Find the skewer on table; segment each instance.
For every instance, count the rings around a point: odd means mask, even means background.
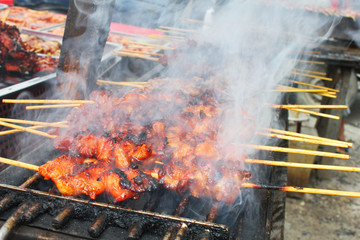
[[[83,104],[75,103],[73,104],[61,104],[45,105],[40,105],[26,106],[26,108],[24,109],[29,110],[41,109],[58,108],[75,107],[78,107],[82,105]]]
[[[356,172],[360,172],[360,168],[358,167],[337,166],[333,165],[310,164],[304,163],[287,162],[279,161],[266,160],[250,159],[246,159],[245,162],[247,163],[258,164],[274,166],[290,167],[301,168],[315,169],[328,170],[341,171]]]
[[[354,143],[337,140],[332,139],[328,138],[321,137],[305,134],[299,133],[283,130],[270,128],[266,128],[266,130],[270,132],[282,134],[290,136],[292,136],[309,139],[319,140],[319,141],[336,143],[341,144],[346,144],[348,148],[349,147],[352,147]]]
[[[151,52],[143,52],[135,50],[127,49],[122,49],[117,52],[132,53],[139,53],[145,55],[159,56],[161,56],[159,57],[164,56],[164,54]]]
[[[322,113],[314,111],[307,110],[303,109],[297,109],[293,108],[291,109],[287,109],[290,111],[294,111],[299,112],[306,113],[317,116],[333,119],[338,120],[340,120],[340,116],[333,115],[329,114]]]
[[[57,99],[3,99],[3,103],[28,103],[47,104],[51,104],[70,103],[76,104],[75,103],[81,104],[88,103],[94,103],[94,101],[88,100],[75,100]]]
[[[155,29],[156,31],[172,34],[176,34],[184,36],[188,34],[187,33],[179,31],[173,30],[156,29]],[[169,36],[168,34],[167,36]]]
[[[111,81],[101,80],[97,80],[97,84],[100,85],[108,84],[112,85],[125,86],[131,87],[144,88],[145,86],[145,84],[134,84],[131,82],[119,82]]]
[[[295,141],[309,143],[317,144],[322,145],[332,146],[337,147],[348,148],[349,146],[345,143],[339,143],[323,141],[312,139],[303,138],[299,137],[295,137],[283,135],[278,134],[270,133],[257,132],[256,134],[274,138],[282,139],[290,141]]]
[[[0,120],[0,125],[15,129],[24,131],[38,135],[43,136],[49,138],[55,138],[58,136],[54,135],[51,135],[47,133],[33,129],[24,127],[17,125],[12,124],[1,121]]]
[[[135,53],[120,51],[114,51],[114,54],[119,56],[130,57],[138,58],[143,59],[155,61],[159,61],[160,58],[146,56],[146,54],[140,53]]]
[[[159,26],[159,28],[172,30],[184,32],[195,33],[199,32],[198,31],[193,29],[188,29],[180,28],[165,26]]]
[[[176,49],[174,47],[170,47],[161,45],[153,44],[141,42],[135,41],[137,42],[133,42],[134,45],[144,46],[148,46],[156,49],[163,49],[172,50]]]
[[[336,153],[317,151],[311,150],[298,149],[281,147],[272,146],[258,145],[243,144],[242,146],[245,147],[256,149],[260,150],[277,152],[290,153],[300,154],[316,156],[328,157],[332,158],[345,159],[350,159],[350,156],[346,154],[342,154]]]
[[[8,17],[10,13],[10,9],[8,8],[4,11],[4,15],[1,17],[1,21],[4,22],[5,22]]]

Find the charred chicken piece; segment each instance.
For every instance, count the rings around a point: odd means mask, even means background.
[[[55,184],[62,195],[67,196],[74,196],[82,194],[88,195],[91,199],[95,199],[97,195],[101,194],[105,190],[105,186],[99,179],[105,172],[111,169],[111,166],[105,162],[94,159],[71,157],[67,155],[63,155],[52,161],[50,161],[43,165],[39,169],[39,174],[43,176],[46,180],[51,179]]]

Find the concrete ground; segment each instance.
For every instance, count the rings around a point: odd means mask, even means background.
[[[309,194],[305,194],[303,199],[287,198],[286,204],[285,229],[285,240],[310,240],[314,239],[319,240],[332,240],[338,239],[345,240],[360,239],[359,217],[360,215],[360,198],[330,196]],[[351,115],[346,119],[345,132],[346,140],[354,143],[354,145],[349,151],[351,158],[350,160],[338,160],[333,164],[347,166],[360,167],[360,94],[358,94],[356,101],[352,106],[351,111]],[[321,180],[316,177],[313,170],[308,187],[343,190],[347,191],[360,192],[360,173],[334,171],[330,180]]]

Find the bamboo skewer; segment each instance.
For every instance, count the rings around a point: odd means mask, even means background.
[[[144,88],[145,86],[145,84],[133,84],[130,82],[118,82],[102,80],[97,80],[97,84],[100,85],[106,84],[122,86],[135,87],[140,88]]]
[[[137,42],[137,41],[133,43],[136,45],[143,46],[147,46],[157,49],[162,49],[173,50],[176,48],[160,45],[147,43],[139,42]]]
[[[276,166],[289,167],[302,168],[315,169],[328,170],[341,171],[356,172],[360,172],[360,168],[358,167],[337,166],[333,165],[310,164],[304,163],[285,162],[281,161],[264,160],[252,159],[246,159],[245,162],[247,163],[258,164]]]
[[[78,107],[82,105],[83,104],[74,103],[76,104],[61,104],[45,105],[40,105],[28,106],[27,105],[25,109],[28,110],[42,109],[57,108],[75,107]]]
[[[306,113],[313,115],[320,116],[320,117],[324,117],[332,119],[339,120],[340,118],[340,116],[333,115],[329,114],[321,113],[314,111],[307,110],[303,109],[299,109],[291,108],[293,109],[289,109],[287,110],[299,112]]]
[[[322,86],[320,86],[312,84],[302,82],[293,80],[288,80],[294,83],[298,83],[297,84],[306,86],[318,88],[323,89],[325,89],[329,91],[336,92],[340,92],[339,90],[335,89]]]
[[[303,73],[295,72],[291,72],[291,74],[293,74],[303,76],[312,78],[316,78],[328,81],[333,81],[333,79],[332,78],[320,76],[311,74]]]
[[[81,104],[88,103],[94,103],[94,101],[88,100],[71,100],[53,99],[3,99],[3,103],[28,103],[47,104],[51,104],[70,103],[76,104],[75,103]]]
[[[158,61],[159,59],[160,58],[146,56],[145,54],[139,53],[133,53],[121,51],[118,51],[113,53],[119,56],[130,57],[145,59],[147,60]]]
[[[273,186],[244,182],[246,183],[242,183],[241,187],[244,188],[255,188],[262,189],[275,190],[289,192],[309,193],[316,194],[332,195],[339,196],[356,197],[360,197],[360,193],[358,192],[343,191],[337,190],[320,189],[312,188],[306,188],[290,186],[285,186],[281,187],[277,186]],[[10,165],[16,166],[24,168],[35,171],[39,171],[39,166],[38,166],[31,164],[16,161],[0,157],[0,162]],[[158,178],[158,176],[155,172],[154,176],[152,173],[152,177]]]
[[[294,68],[295,71],[306,72],[313,74],[326,76],[326,73],[324,72],[310,71],[311,70],[302,69]]]
[[[21,132],[23,132],[23,130],[13,129],[14,130],[10,130],[2,131],[1,130],[0,135],[5,135]],[[28,127],[28,129],[34,129],[45,128],[49,126],[42,125],[38,125],[36,126]],[[63,122],[58,122],[58,124],[61,124]],[[60,126],[62,125],[58,125]],[[57,125],[56,127],[58,127]]]
[[[300,154],[316,156],[328,157],[333,158],[346,159],[350,159],[350,156],[345,154],[334,153],[318,151],[309,150],[299,149],[289,148],[281,147],[269,146],[259,145],[255,145],[243,144],[242,146],[260,150],[277,152],[290,153]]]
[[[5,11],[4,15],[1,17],[1,21],[4,22],[5,22],[8,17],[10,13],[10,9],[8,7]]]
[[[160,53],[147,52],[143,52],[129,49],[122,49],[120,50],[119,51],[119,52],[130,53],[137,53],[145,55],[160,56],[160,57],[165,55]]]
[[[286,109],[321,109],[346,109],[349,107],[346,105],[272,105],[273,108]]]
[[[16,119],[4,118],[0,118],[0,121],[13,123],[17,123],[33,125],[40,125],[54,127],[63,126],[61,127],[66,127],[68,126],[64,125],[65,123],[66,125],[67,121],[58,122],[56,123],[42,122],[36,121],[24,120]]]
[[[338,140],[328,139],[330,138],[319,137],[311,135],[299,133],[288,131],[277,129],[269,128],[265,129],[271,132],[292,136],[304,138],[317,140],[325,142],[330,142],[342,144],[346,144],[348,147],[352,147],[354,143],[342,141]]]
[[[347,148],[349,147],[346,143],[342,143],[328,142],[312,139],[303,138],[299,137],[295,137],[283,135],[278,134],[270,133],[257,132],[256,134],[270,137],[275,138],[282,139],[290,141],[294,141],[310,143],[322,145],[332,146],[337,147]]]
[[[303,63],[316,64],[323,65],[327,64],[325,62],[317,61],[304,60],[296,59],[295,61]]]
[[[183,32],[196,33],[199,31],[192,29],[187,29],[179,28],[164,26],[159,26],[159,28],[167,29],[172,30]]]
[[[20,126],[8,123],[1,121],[0,120],[0,125],[15,129],[24,131],[32,133],[38,135],[50,138],[56,138],[56,135],[51,135],[47,133],[43,132],[33,129]]]
[[[0,158],[0,162],[10,165],[21,167],[27,169],[33,170],[35,171],[39,171],[39,167],[35,165],[26,163],[13,160],[1,157]]]
[[[328,90],[324,89],[304,89],[291,87],[279,85],[278,84],[277,88],[272,90],[272,91],[277,92],[297,92],[314,93],[320,93],[325,94],[329,92]]]
[[[179,31],[173,30],[156,29],[155,29],[156,31],[172,34],[176,34],[184,36],[188,35],[187,34],[187,33]],[[168,34],[167,36],[169,36]]]
[[[326,189],[308,188],[302,187],[286,186],[282,187],[265,185],[245,182],[246,183],[243,183],[241,187],[246,188],[253,188],[264,189],[282,191],[288,192],[309,193],[313,194],[332,195],[337,196],[356,197],[360,197],[360,192],[352,192],[348,191],[332,190]]]

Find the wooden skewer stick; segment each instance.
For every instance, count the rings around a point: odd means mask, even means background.
[[[266,128],[266,130],[272,132],[286,135],[290,136],[294,136],[304,138],[317,140],[325,142],[332,142],[342,144],[346,144],[349,146],[347,147],[352,147],[354,143],[337,140],[321,137],[319,137],[311,135],[299,133],[288,131],[277,129],[270,128]]]
[[[288,109],[305,109],[303,108],[310,109],[346,109],[349,107],[346,105],[272,105],[273,108]]]
[[[10,9],[8,8],[4,11],[4,15],[1,17],[1,21],[4,22],[5,22],[8,17],[10,13]]]
[[[71,100],[53,99],[3,99],[3,103],[28,103],[47,104],[51,104],[70,103],[68,104],[72,103],[75,104],[94,103],[94,101],[88,100]]]
[[[310,188],[306,188],[290,186],[278,187],[280,186],[272,186],[245,182],[240,186],[243,188],[254,188],[265,189],[283,191],[287,192],[291,192],[310,193],[315,194],[334,195],[339,196],[356,197],[360,197],[360,193],[356,192],[345,191],[333,190],[322,189]],[[7,164],[24,168],[35,171],[39,171],[39,166],[38,166],[31,164],[20,162],[5,158],[0,157],[0,162]],[[157,173],[151,173],[151,176],[158,179],[159,177]]]
[[[352,192],[348,191],[332,190],[324,189],[310,188],[300,187],[290,186],[286,186],[282,187],[276,186],[262,185],[264,184],[246,183],[243,183],[241,187],[246,188],[253,188],[264,189],[282,191],[288,192],[309,193],[313,194],[332,195],[338,196],[355,197],[360,197],[360,192]]]
[[[174,30],[169,30],[159,29],[155,29],[156,31],[172,34],[176,34],[184,36],[188,34],[187,33]],[[169,36],[168,34],[167,36]]]
[[[261,160],[255,159],[246,159],[245,162],[248,163],[258,164],[275,166],[290,167],[300,168],[315,169],[328,170],[341,171],[356,172],[360,172],[360,168],[358,167],[337,166],[333,165],[310,164],[304,163],[285,162],[281,161]]]
[[[294,141],[310,143],[322,145],[332,146],[337,147],[347,148],[349,147],[347,144],[343,143],[328,142],[312,139],[303,138],[299,137],[295,137],[283,135],[278,134],[270,133],[257,132],[256,134],[270,137],[275,138],[282,139],[290,141]]]
[[[294,68],[295,71],[306,72],[317,75],[321,75],[326,76],[326,73],[324,72],[310,71],[311,70],[302,69]]]
[[[179,28],[164,26],[159,26],[159,28],[167,29],[172,30],[186,32],[195,33],[199,31],[192,29],[187,29]]]
[[[288,80],[290,81],[297,84],[311,87],[319,88],[321,89],[325,89],[332,92],[340,92],[339,90],[331,88],[326,87],[313,84],[306,83],[298,81],[292,80]]]
[[[296,59],[295,61],[303,63],[315,64],[324,65],[327,63],[319,61],[314,61],[304,60]]]
[[[160,58],[153,57],[149,57],[143,54],[139,53],[132,53],[120,51],[117,51],[113,53],[119,56],[130,57],[145,59],[147,60],[158,61],[159,59]]]
[[[312,78],[316,78],[328,81],[333,81],[333,79],[332,78],[320,76],[311,74],[296,72],[291,72],[291,74],[293,74],[303,76]]]
[[[8,122],[13,123],[17,123],[33,125],[53,126],[55,127],[62,126],[67,126],[63,125],[67,123],[67,121],[64,121],[56,123],[43,122],[35,121],[26,120],[16,119],[4,118],[0,118],[0,121]]]
[[[143,88],[146,86],[143,84],[133,84],[130,82],[118,82],[102,80],[97,80],[97,84],[100,85],[106,84],[122,86],[127,86],[132,87]]]
[[[279,85],[278,84],[277,88],[272,90],[272,91],[279,92],[297,92],[314,93],[328,93],[329,91],[325,89],[304,89],[291,87]]]
[[[5,158],[1,157],[0,158],[0,162],[10,165],[16,166],[32,170],[37,171],[39,171],[39,166],[38,166],[31,164],[21,162]]]
[[[278,152],[291,153],[309,155],[318,156],[334,158],[345,159],[350,159],[350,156],[345,154],[334,153],[318,151],[309,150],[299,149],[289,148],[281,147],[269,146],[259,145],[255,145],[243,144],[242,146],[260,150]]]
[[[28,106],[27,105],[25,109],[28,110],[41,109],[58,108],[74,107],[78,107],[82,105],[83,104],[74,103],[76,104],[61,104],[45,105],[40,105]]]
[[[299,112],[306,113],[317,116],[324,117],[332,119],[338,120],[341,118],[338,116],[329,114],[321,113],[314,111],[307,110],[303,109],[287,109],[290,111],[294,111]]]
[[[0,134],[1,135],[6,135],[15,133],[19,132],[23,132],[23,130],[14,129],[12,130],[1,131]],[[28,129],[34,129],[45,128],[49,126],[42,125],[38,125],[36,126],[28,127]],[[57,124],[62,124],[62,122],[58,122]],[[60,126],[56,126],[56,127],[60,127],[63,125],[58,125]]]
[[[0,125],[15,129],[16,129],[28,132],[38,135],[50,138],[55,138],[58,136],[54,135],[51,135],[47,133],[36,130],[29,128],[24,127],[12,124],[1,121],[0,120]]]
[[[152,47],[156,49],[164,49],[173,50],[176,48],[160,45],[147,43],[139,42],[135,41],[137,42],[132,43],[140,46],[148,46]]]
[[[164,56],[164,54],[159,53],[147,52],[143,52],[135,50],[129,49],[123,49],[119,50],[119,52],[130,53],[138,53],[146,55],[158,56],[162,57],[160,56]]]
[[[185,18],[180,18],[181,21],[189,22],[194,23],[200,24],[204,24],[204,21],[195,19]]]

